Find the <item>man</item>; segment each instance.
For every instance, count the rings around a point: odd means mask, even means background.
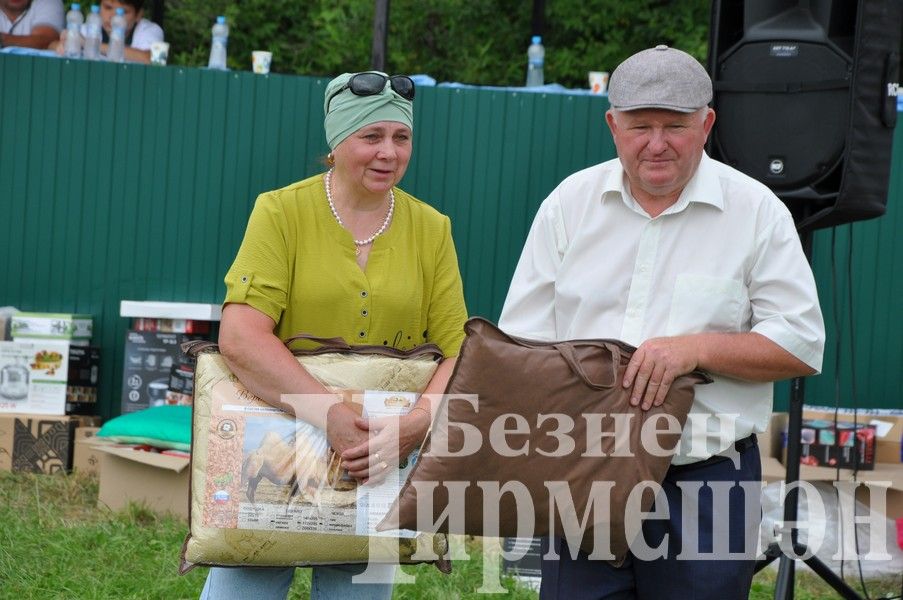
[[[772,408],[772,381],[816,373],[821,368],[824,328],[813,277],[788,210],[765,186],[704,154],[704,145],[715,119],[711,81],[703,67],[688,54],[662,45],[630,56],[611,75],[607,120],[619,158],[583,170],[565,179],[540,206],[513,278],[499,324],[510,334],[536,339],[617,338],[639,347],[628,364],[622,386],[631,389],[631,403],[641,411],[662,403],[674,378],[698,368],[711,373],[714,383],[697,387],[691,414],[655,505],[655,518],[644,519],[642,540],[620,566],[591,560],[582,552],[574,558],[559,538],[543,563],[542,598],[686,598],[722,600],[747,598],[752,580],[759,519],[758,494],[744,494],[741,481],[756,492],[762,475],[754,433],[764,431]],[[732,489],[723,504],[713,500],[713,488]],[[705,488],[698,482],[723,483]]]
[[[65,25],[65,15],[62,0],[0,0],[0,47],[9,46],[29,47],[39,49],[45,49],[58,38]]]

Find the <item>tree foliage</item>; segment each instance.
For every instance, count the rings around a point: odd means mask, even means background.
[[[211,28],[216,15],[225,14],[230,24],[229,65],[235,69],[250,70],[251,51],[265,49],[273,52],[273,72],[329,76],[369,68],[374,10],[374,0],[241,0],[168,0],[165,25],[174,64],[204,66],[207,61]],[[485,85],[522,85],[532,22],[532,1],[522,0],[390,0],[388,71],[400,73],[424,73],[440,81],[455,81]],[[637,50],[663,43],[684,49],[703,61],[706,54],[709,20],[709,0],[546,0],[544,43],[546,50],[545,80],[571,87],[585,87],[588,70],[612,70],[619,62]]]

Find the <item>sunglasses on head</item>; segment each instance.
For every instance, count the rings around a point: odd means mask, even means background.
[[[345,85],[341,87],[328,98],[326,112],[328,113],[333,98],[347,89],[357,96],[369,96],[381,94],[388,80],[391,89],[407,100],[413,101],[415,96],[415,88],[413,80],[409,77],[401,75],[387,76],[379,73],[369,72],[354,74]]]

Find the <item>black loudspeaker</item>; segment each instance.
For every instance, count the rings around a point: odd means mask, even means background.
[[[714,106],[717,116],[709,144],[709,154],[766,184],[788,205],[801,232],[883,215],[886,205],[893,131],[897,118],[897,100],[903,20],[903,0],[713,0],[708,63],[714,86]]]

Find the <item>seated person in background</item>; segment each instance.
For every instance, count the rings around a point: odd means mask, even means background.
[[[100,12],[103,24],[102,35],[101,53],[106,57],[112,26],[112,20],[117,8],[123,8],[126,24],[125,47],[124,56],[126,61],[144,63],[150,63],[150,47],[153,42],[164,40],[164,34],[162,29],[158,24],[143,18],[143,10],[144,0],[102,0],[100,4]],[[66,33],[64,29],[59,41],[53,44],[51,48],[56,50],[61,56],[64,52]]]
[[[0,47],[9,46],[27,47],[38,49],[46,49],[53,42],[57,40],[65,24],[64,8],[61,0],[0,0]]]

